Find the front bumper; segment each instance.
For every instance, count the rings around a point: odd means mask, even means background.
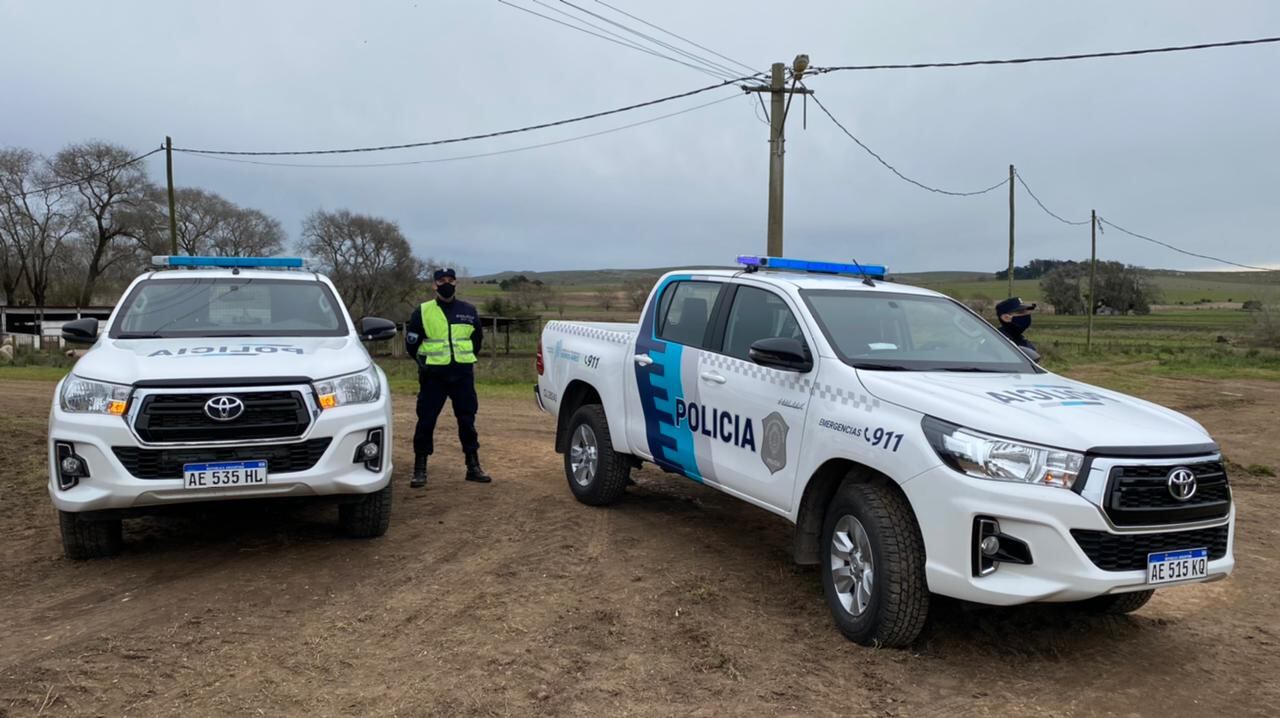
[[[1224,519],[1188,526],[1172,526],[1129,530],[1112,527],[1096,504],[1075,493],[1060,489],[972,479],[941,465],[901,485],[915,511],[925,544],[927,581],[931,591],[958,599],[993,605],[1012,605],[1039,601],[1061,602],[1082,600],[1098,596],[1182,585],[1177,583],[1148,586],[1145,570],[1103,571],[1089,557],[1070,531],[1097,531],[1113,536],[1149,534],[1172,534],[1190,529],[1226,526],[1227,536],[1225,556],[1208,561],[1208,577],[1193,582],[1221,580],[1232,573],[1235,509]],[[1033,558],[1030,565],[1000,563],[996,571],[984,576],[974,576],[973,541],[974,520],[980,516],[997,520],[1002,533],[1026,542]],[[1180,548],[1200,548],[1199,543]]]
[[[378,402],[338,407],[320,412],[302,438],[278,443],[287,444],[322,438],[332,438],[322,456],[307,470],[273,474],[268,463],[268,483],[260,486],[225,488],[185,489],[181,478],[145,479],[134,477],[114,453],[113,447],[158,449],[164,446],[142,446],[123,417],[66,413],[55,403],[50,415],[48,452],[50,477],[48,488],[53,503],[60,511],[77,512],[144,508],[185,503],[280,497],[312,497],[368,494],[382,489],[389,483],[392,471],[392,420],[390,399],[385,389]],[[56,442],[70,442],[88,467],[89,475],[67,491],[59,488],[54,447]],[[383,429],[382,467],[374,472],[354,460],[357,447],[365,442],[371,429]],[[183,446],[183,451],[198,451],[201,446]]]

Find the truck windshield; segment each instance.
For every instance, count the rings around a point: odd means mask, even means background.
[[[111,338],[244,337],[321,337],[346,335],[347,327],[339,303],[326,285],[317,281],[282,280],[255,278],[166,278],[143,281],[125,298],[110,333]]]
[[[951,300],[942,297],[862,291],[806,290],[802,294],[822,331],[844,362],[860,369],[895,371],[953,371],[1019,373],[1037,373],[1035,365],[991,326]]]

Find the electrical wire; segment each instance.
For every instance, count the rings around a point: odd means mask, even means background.
[[[722,59],[734,64],[748,72],[756,72],[750,66],[666,29],[643,19],[601,0],[595,0],[595,2],[631,19],[671,36]]]
[[[553,141],[489,152],[420,160],[384,163],[338,164],[286,163],[242,159],[212,155],[194,155],[205,159],[266,166],[305,168],[370,168],[408,166],[449,162],[509,154],[564,144],[610,134],[692,112],[736,99],[739,95],[731,95],[675,112],[591,133]]]
[[[1100,215],[1097,219],[1100,223],[1133,237],[1162,246],[1182,254],[1246,269],[1266,271],[1277,271],[1276,268],[1270,268],[1239,263],[1213,256],[1188,251],[1167,243],[1126,229],[1111,222]]]
[[[1028,57],[1008,59],[993,59],[947,62],[838,66],[815,68],[817,73],[825,73],[841,71],[888,70],[903,69],[948,68],[993,65],[1023,64],[1155,54],[1275,43],[1280,42],[1280,37],[1265,37],[1263,38],[1142,49],[1049,56]]]
[[[125,161],[78,178],[61,182],[56,184],[24,191],[17,193],[0,195],[0,199],[7,201],[18,199],[33,195],[40,194],[83,183],[97,177],[102,176],[131,165],[164,150],[163,146]]]
[[[1014,175],[1025,190],[1042,210],[1050,216],[1064,224],[1077,226],[1089,224],[1093,219],[1088,219],[1081,221],[1072,221],[1064,218],[1049,210],[1045,204],[1036,196],[1019,172],[1015,170]]]
[[[633,50],[676,63],[719,79],[724,79],[721,75],[699,66],[659,53],[628,40],[619,35],[590,24],[555,8],[548,8],[562,14],[566,15],[616,37],[616,39],[586,29],[515,4],[506,0],[497,0],[502,4],[552,22]],[[532,0],[541,5],[546,5],[538,0]]]
[[[886,161],[849,131],[825,106],[815,94],[811,96],[822,111],[833,123],[860,147],[886,168],[901,179],[922,189],[939,194],[951,196],[975,196],[985,194],[1003,186],[1010,181],[1007,176],[998,183],[984,189],[967,192],[950,191],[930,186],[908,177]]]
[[[612,109],[564,119],[516,128],[451,138],[400,144],[339,149],[289,151],[243,151],[184,148],[175,147],[172,151],[192,154],[238,156],[290,156],[344,154],[397,150],[459,143],[506,136],[571,124],[635,110],[693,96],[735,84],[753,78],[743,77],[708,85],[692,90]]]
[[[721,64],[685,50],[640,31],[582,7],[567,0],[558,0],[563,4],[567,5],[585,14],[596,18],[644,39],[656,45],[677,53],[696,62],[700,62],[712,69],[723,74],[727,77],[731,77],[737,72]]]

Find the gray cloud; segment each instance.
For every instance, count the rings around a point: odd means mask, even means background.
[[[492,2],[449,0],[362,3],[274,2],[0,3],[1,142],[53,153],[66,142],[94,137],[144,150],[171,134],[178,146],[242,149],[300,149],[416,141],[542,122],[659,96],[709,83],[704,75],[561,28]],[[848,127],[908,175],[946,188],[973,189],[997,182],[1013,162],[1054,212],[1082,219],[1091,207],[1123,226],[1196,250],[1251,264],[1278,263],[1274,229],[1280,222],[1280,137],[1274,129],[1280,97],[1274,78],[1280,47],[1265,47],[1022,67],[831,74],[809,82]],[[467,161],[394,168],[306,169],[235,164],[177,155],[177,179],[274,214],[295,237],[303,216],[317,207],[345,207],[394,219],[424,255],[445,256],[478,271],[727,262],[739,252],[764,250],[767,130],[745,98],[583,142]],[[1280,7],[1262,0],[1201,5],[1158,2],[995,3],[811,3],[781,11],[775,2],[618,1],[618,5],[761,68],[804,50],[816,65],[1008,56],[1152,46],[1273,34],[1280,28]],[[896,270],[993,269],[1004,263],[1008,196],[1001,190],[979,198],[942,198],[907,185],[877,165],[810,106],[807,130],[793,114],[787,149],[787,250],[793,255],[885,262]],[[703,97],[567,128],[457,146],[332,158],[325,161],[402,161],[504,149],[596,131],[715,99]],[[1088,252],[1088,229],[1061,226],[1018,195],[1019,257],[1081,257]],[[1102,256],[1151,266],[1205,268],[1208,264],[1109,232],[1099,245]],[[164,180],[159,155],[147,165],[154,179]]]

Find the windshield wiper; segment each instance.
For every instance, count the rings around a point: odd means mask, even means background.
[[[117,339],[152,339],[167,338],[160,335],[148,332],[144,333],[135,332],[133,333],[122,333],[116,336]]]
[[[941,371],[952,372],[963,372],[986,373],[1016,373],[1006,370],[975,367],[946,367],[940,369]]]
[[[853,368],[861,369],[885,371],[916,371],[907,367],[899,365],[862,362],[856,362],[852,363]]]

